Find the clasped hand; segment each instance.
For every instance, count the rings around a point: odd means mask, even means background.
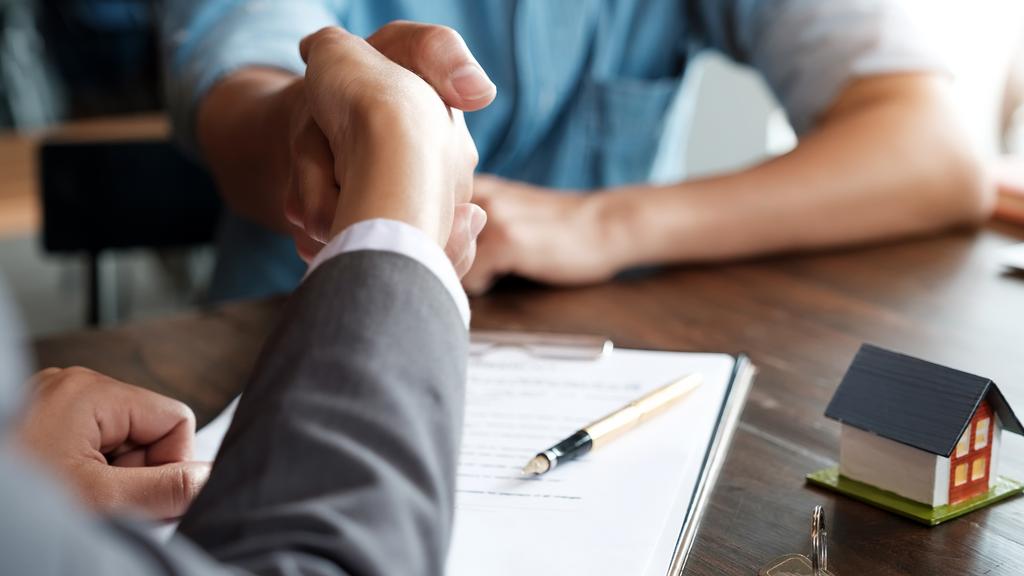
[[[484,293],[497,278],[510,273],[557,284],[585,284],[610,278],[619,266],[610,254],[601,195],[561,194],[515,182],[484,176],[471,180],[467,167],[475,166],[477,158],[461,112],[482,109],[495,98],[495,88],[457,33],[445,27],[394,21],[364,41],[336,29],[325,29],[303,42],[302,53],[308,64],[305,78],[296,83],[293,98],[283,100],[290,111],[289,164],[290,177],[285,210],[299,254],[308,262],[338,230],[338,225],[354,221],[359,215],[350,202],[366,200],[358,192],[362,184],[348,172],[375,162],[374,168],[362,172],[396,180],[392,186],[421,191],[431,174],[452,174],[445,184],[453,190],[455,207],[449,235],[438,237],[470,294]],[[430,203],[421,208],[425,215],[442,204]],[[492,224],[480,234],[488,217]]]
[[[420,228],[442,245],[461,276],[472,266],[476,239],[486,220],[484,211],[470,203],[477,153],[461,110],[478,110],[493,101],[496,89],[473,58],[460,36],[449,28],[406,22],[393,22],[364,40],[337,28],[327,28],[303,40],[300,51],[308,67],[300,88],[285,105],[291,107],[290,178],[285,209],[300,256],[308,261],[341,229],[372,214],[402,220]]]

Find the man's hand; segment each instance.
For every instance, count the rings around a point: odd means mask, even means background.
[[[300,255],[309,261],[337,230],[333,224],[347,210],[345,190],[360,196],[359,184],[367,184],[352,176],[350,167],[359,166],[359,173],[389,172],[412,192],[426,183],[407,177],[435,169],[424,165],[443,166],[441,172],[429,176],[457,177],[444,185],[456,192],[456,204],[469,203],[472,187],[463,168],[468,164],[475,167],[476,153],[459,110],[477,110],[492,102],[496,91],[458,34],[448,28],[397,21],[386,26],[365,41],[336,28],[325,29],[303,41],[301,49],[308,66],[301,93],[293,94],[290,146],[290,179],[285,209]],[[464,272],[475,248],[472,240],[482,227],[485,218],[479,208],[465,206],[456,211],[450,241],[446,236],[447,251],[454,264]],[[368,154],[363,136],[373,132],[381,142],[379,155]],[[437,151],[445,151],[445,158],[431,158]],[[415,152],[401,156],[402,150],[413,152],[407,144],[414,144]],[[420,205],[419,209],[434,210],[434,206]],[[397,188],[398,181],[386,184]]]
[[[157,520],[181,516],[204,484],[209,473],[209,463],[191,462],[195,425],[194,415],[186,405],[150,391],[128,385],[90,370],[78,367],[65,369],[50,368],[35,374],[35,394],[19,431],[19,437],[33,454],[56,469],[77,491],[88,504],[105,511],[134,507]]]
[[[568,285],[594,283],[609,279],[618,270],[610,251],[603,248],[610,243],[605,228],[601,206],[602,194],[589,195],[561,193],[485,175],[477,175],[475,182],[474,200],[488,213],[488,225],[479,238],[476,261],[462,281],[468,293],[478,295],[487,291],[498,278],[511,274],[546,283]]]

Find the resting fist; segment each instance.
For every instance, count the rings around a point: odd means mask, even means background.
[[[131,507],[155,519],[170,519],[182,515],[204,484],[209,474],[210,463],[191,462],[195,429],[194,415],[186,405],[153,392],[123,383],[88,369],[75,367],[65,369],[49,368],[34,375],[34,395],[17,435],[31,454],[50,466],[75,489],[85,502],[104,512]]]

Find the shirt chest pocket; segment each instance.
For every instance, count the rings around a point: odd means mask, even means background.
[[[604,186],[613,186],[648,181],[664,128],[668,110],[678,90],[680,78],[666,78],[651,80],[622,78],[603,80],[589,80],[584,88],[583,107],[586,144],[588,159],[596,180]]]

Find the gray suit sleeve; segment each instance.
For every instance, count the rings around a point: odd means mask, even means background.
[[[284,573],[297,567],[316,574],[407,575],[442,573],[451,529],[455,469],[461,425],[468,338],[455,304],[438,279],[419,263],[396,254],[364,251],[341,255],[317,269],[291,300],[283,316],[287,319],[270,339],[225,440],[208,484],[182,523],[180,531],[218,559],[260,573]]]
[[[457,308],[441,282],[419,262],[393,253],[364,251],[343,254],[321,265],[290,299],[281,322],[268,341],[239,406],[208,483],[181,524],[179,536],[166,548],[155,545],[141,531],[121,523],[94,531],[84,517],[47,510],[32,520],[60,528],[65,543],[83,557],[81,574],[202,574],[221,573],[350,575],[443,574],[452,523],[455,468],[461,427],[468,337]],[[16,550],[6,545],[0,540],[0,558],[41,556],[58,549],[45,538]],[[49,491],[22,483],[0,492],[0,502],[49,499]],[[2,537],[16,529],[16,520],[0,514]],[[65,574],[57,567],[36,574]],[[0,469],[10,464],[0,453]]]
[[[859,77],[902,72],[947,72],[944,63],[916,31],[913,23],[898,3],[890,0],[699,0],[691,4],[691,17],[706,44],[739,62],[751,65],[762,74],[785,109],[795,129],[801,133],[810,130],[847,84]]]

